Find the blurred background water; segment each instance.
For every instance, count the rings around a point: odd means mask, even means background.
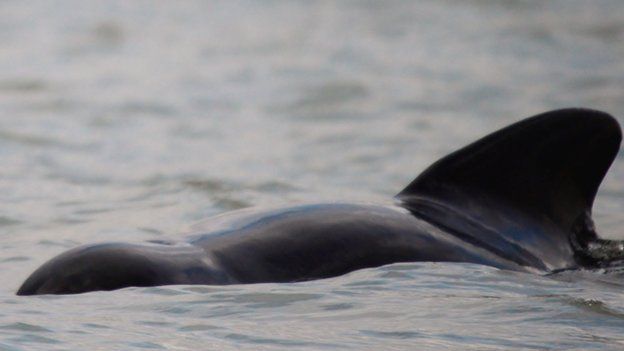
[[[544,110],[580,105],[608,111],[624,122],[624,4],[620,1],[493,1],[475,0],[415,1],[266,1],[63,1],[0,1],[0,184],[0,350],[238,349],[469,350],[624,350],[624,282],[613,277],[586,272],[554,279],[471,265],[437,263],[397,264],[316,282],[217,287],[174,286],[68,296],[16,297],[13,293],[31,271],[56,254],[79,244],[101,241],[137,241],[172,237],[200,219],[232,209],[325,199],[388,200],[432,161],[491,131]],[[624,239],[624,166],[620,156],[603,184],[594,211],[600,233],[608,237]]]

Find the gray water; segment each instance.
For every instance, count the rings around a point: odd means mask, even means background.
[[[303,283],[232,286],[179,286],[129,289],[72,296],[17,297],[13,294],[30,272],[51,257],[76,245],[101,241],[137,241],[174,237],[200,219],[232,209],[323,200],[386,201],[439,157],[491,131],[528,116],[553,108],[583,106],[609,111],[624,122],[624,3],[620,1],[444,1],[226,1],[222,2],[122,1],[0,1],[0,326],[0,350],[228,350],[291,349],[414,350],[624,350],[624,280],[588,271],[551,278],[472,265],[441,263],[400,264],[359,271],[331,279]],[[593,210],[600,232],[607,237],[624,239],[624,161],[619,157],[604,182]]]

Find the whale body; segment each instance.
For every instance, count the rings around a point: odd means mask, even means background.
[[[595,231],[591,216],[592,205],[599,186],[619,149],[621,133],[617,120],[605,113],[587,109],[564,109],[545,113],[523,120],[491,134],[435,162],[387,204],[364,204],[343,202],[297,205],[271,209],[244,209],[210,218],[196,226],[193,232],[180,241],[163,241],[140,243],[107,243],[82,246],[63,253],[44,264],[29,276],[17,292],[18,295],[83,293],[91,291],[176,284],[232,284],[303,281],[337,276],[356,270],[400,262],[430,261],[475,263],[510,270],[543,274],[581,268],[605,268],[624,259],[621,242],[600,239]]]

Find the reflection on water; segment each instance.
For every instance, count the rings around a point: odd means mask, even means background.
[[[584,272],[571,276],[539,277],[467,265],[437,264],[393,265],[314,283],[220,287],[164,287],[66,297],[16,298],[13,293],[24,278],[41,263],[65,249],[87,242],[164,240],[204,217],[234,209],[331,198],[376,201],[389,199],[432,161],[481,135],[528,115],[565,106],[585,106],[609,111],[619,119],[624,110],[624,5],[619,1],[474,1],[221,2],[36,2],[0,2],[0,200],[0,260],[1,274],[0,349],[206,349],[349,349],[475,349],[622,349],[622,287],[618,276]],[[602,187],[594,212],[600,233],[622,239],[624,173],[620,155]]]

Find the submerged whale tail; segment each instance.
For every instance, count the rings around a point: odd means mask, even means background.
[[[584,265],[593,264],[586,253],[587,245],[597,239],[591,219],[592,205],[599,186],[618,151],[622,136],[618,122],[607,113],[586,109],[564,109],[544,113],[519,122],[493,133],[435,162],[396,196],[414,213],[435,223],[443,223],[446,230],[461,232],[465,239],[497,249],[508,251],[511,245],[522,243],[522,248],[516,247],[519,263],[549,270],[569,268],[577,264]],[[573,260],[561,260],[572,255]]]

